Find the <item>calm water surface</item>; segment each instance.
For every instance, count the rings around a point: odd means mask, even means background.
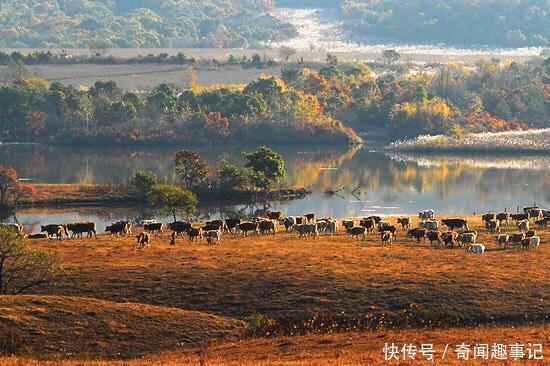
[[[323,216],[345,217],[375,214],[413,214],[420,209],[433,208],[439,212],[454,213],[468,213],[507,209],[515,211],[516,206],[536,204],[546,207],[550,206],[550,156],[452,155],[384,154],[377,145],[353,151],[329,147],[303,147],[273,146],[285,159],[288,174],[282,185],[305,187],[314,191],[307,199],[271,203],[271,209],[280,209],[290,216],[313,211]],[[113,183],[128,180],[136,170],[152,171],[170,183],[177,180],[173,170],[173,155],[179,148],[146,148],[64,147],[44,145],[12,145],[0,144],[0,165],[13,165],[21,172],[21,177],[37,183]],[[156,217],[165,221],[172,221],[167,218],[159,217],[142,207],[79,207],[77,208],[51,209],[35,208],[18,211],[17,220],[32,230],[42,223],[59,223],[87,220],[96,222],[102,231],[104,225],[119,219]],[[241,147],[198,149],[214,169],[222,158],[237,164],[242,164]],[[201,214],[210,217],[253,214],[264,205],[239,205],[230,207],[201,207]],[[338,195],[326,195],[327,189],[338,190]]]

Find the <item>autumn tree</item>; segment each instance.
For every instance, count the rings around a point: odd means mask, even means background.
[[[28,111],[26,117],[26,124],[27,132],[32,136],[38,136],[45,127],[46,123],[46,114],[41,111]]]
[[[18,173],[16,169],[12,167],[4,167],[0,166],[0,210],[4,210],[13,209],[17,204],[22,196],[26,194],[34,195],[36,191],[33,185],[26,185],[21,182],[18,177]]]
[[[175,160],[175,168],[177,173],[187,189],[195,189],[203,186],[208,185],[208,178],[209,170],[206,162],[196,153],[192,151],[183,150],[176,153]]]
[[[173,185],[167,185],[157,184],[152,186],[147,196],[148,202],[164,214],[168,214],[172,216],[174,222],[177,221],[177,214],[185,217],[189,217],[194,214],[196,210],[197,198],[192,192]]]
[[[26,239],[19,235],[9,228],[0,226],[0,294],[21,294],[34,287],[50,283],[63,274],[63,269],[60,264],[58,256],[54,254],[30,245]]]

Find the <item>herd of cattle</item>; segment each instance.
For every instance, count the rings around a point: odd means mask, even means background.
[[[431,245],[438,247],[442,244],[446,247],[462,246],[472,253],[482,253],[486,250],[484,244],[478,243],[478,231],[470,229],[467,219],[459,218],[436,219],[434,210],[425,210],[418,213],[419,222],[418,227],[411,228],[411,217],[398,217],[397,226],[379,216],[371,216],[362,218],[339,220],[328,218],[317,219],[315,213],[287,217],[280,211],[268,212],[265,217],[256,217],[249,221],[233,218],[214,220],[199,225],[184,221],[178,221],[164,225],[154,220],[142,221],[143,231],[136,237],[139,247],[150,245],[151,236],[163,236],[165,227],[171,231],[171,244],[175,244],[176,238],[187,236],[190,241],[198,241],[205,238],[208,244],[219,244],[222,236],[230,234],[246,237],[250,235],[275,235],[279,226],[283,226],[286,233],[297,233],[300,238],[317,238],[319,234],[336,235],[344,232],[353,238],[365,240],[369,234],[378,234],[382,245],[392,244],[397,235],[399,225],[406,235],[419,243],[429,241]],[[531,228],[531,222],[540,229],[547,228],[550,220],[550,212],[537,207],[524,207],[523,213],[511,214],[507,212],[482,214],[481,218],[487,232],[496,235],[496,243],[501,248],[510,247],[529,250],[540,246],[540,239],[535,230]],[[82,238],[85,233],[87,238],[97,237],[96,225],[90,222],[67,224],[53,224],[41,226],[41,234],[26,235],[22,225],[10,223],[1,224],[30,239],[53,238]],[[117,237],[132,235],[133,221],[118,221],[106,227],[104,231]],[[509,226],[513,221],[517,227],[518,232],[510,234],[500,234],[502,226]],[[446,231],[440,231],[444,226]]]

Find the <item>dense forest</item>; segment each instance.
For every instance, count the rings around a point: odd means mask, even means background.
[[[230,85],[205,88],[197,86],[186,90],[174,85],[162,84],[150,91],[124,91],[113,82],[97,82],[92,88],[79,88],[28,76],[15,78],[0,85],[0,139],[16,141],[49,141],[59,143],[150,143],[229,144],[252,142],[257,143],[301,143],[344,144],[357,142],[356,133],[396,139],[424,134],[443,134],[461,136],[468,132],[500,131],[546,127],[550,126],[549,96],[550,84],[550,59],[534,61],[524,64],[479,61],[474,65],[450,64],[442,66],[435,72],[408,72],[394,65],[386,72],[377,75],[364,63],[339,63],[336,57],[329,56],[326,63],[313,70],[300,63],[288,64],[283,70],[281,77],[263,77],[244,85]]]
[[[335,11],[342,19],[348,38],[361,43],[389,43],[431,44],[440,43],[456,46],[523,47],[533,46],[546,47],[550,45],[550,8],[548,0],[374,0],[280,0],[276,3],[281,6],[306,6],[326,8]]]
[[[550,8],[547,0],[443,0],[439,1],[425,0],[342,0],[340,6],[341,13],[346,20],[346,27],[351,38],[364,41],[391,41],[422,44],[439,43],[464,46],[488,46],[509,47],[550,46]]]
[[[88,48],[91,42],[98,41],[109,47],[194,47],[235,48],[257,46],[259,41],[284,39],[296,34],[292,26],[281,23],[266,13],[274,6],[272,0],[205,0],[199,1],[183,0],[4,0],[0,2],[0,47],[43,47]]]

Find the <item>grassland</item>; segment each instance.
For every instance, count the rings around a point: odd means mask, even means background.
[[[278,233],[274,236],[251,237],[225,236],[220,245],[214,246],[178,239],[175,246],[169,246],[169,237],[154,238],[151,247],[137,250],[133,238],[111,238],[103,234],[96,240],[38,240],[35,244],[58,253],[68,270],[67,276],[52,286],[35,289],[33,295],[37,298],[7,299],[1,305],[4,314],[22,314],[9,317],[13,329],[22,329],[27,351],[18,352],[19,356],[53,359],[97,359],[130,357],[144,353],[143,342],[158,343],[146,359],[131,362],[150,364],[196,364],[202,358],[206,364],[290,364],[303,365],[326,364],[375,364],[381,362],[380,345],[396,337],[432,340],[436,342],[478,339],[497,342],[515,338],[526,343],[530,338],[548,344],[549,274],[550,230],[539,232],[543,242],[541,249],[527,252],[497,249],[492,234],[482,232],[478,241],[486,244],[489,250],[482,255],[469,255],[462,249],[434,249],[427,244],[412,242],[399,231],[397,241],[391,246],[381,247],[377,236],[370,235],[366,241],[353,240],[346,235],[322,236],[315,240],[299,240],[295,234]],[[188,313],[199,317],[216,316],[216,328],[228,331],[213,332],[217,337],[207,336],[209,327],[199,329],[203,336],[194,343],[177,344],[188,324]],[[92,324],[90,333],[80,334],[70,337],[72,331],[64,325],[44,326],[61,318],[43,319],[45,304],[51,304],[46,314],[70,314],[67,319]],[[114,308],[118,311],[97,310],[96,322],[114,327],[118,324],[129,329],[128,334],[92,331],[100,328],[87,314],[86,297],[94,308]],[[163,327],[168,336],[148,337],[148,326],[153,335],[166,313],[177,314]],[[104,347],[94,348],[80,344],[85,334]],[[148,338],[136,341],[135,350],[123,340],[129,335]],[[0,365],[16,364],[28,360],[16,358],[0,360]],[[480,231],[480,216],[468,216],[469,221]],[[69,336],[56,339],[58,329],[67,329]],[[228,344],[237,332],[244,341]],[[34,328],[28,316],[36,316],[40,320]],[[156,314],[144,321],[135,314]],[[48,352],[41,352],[43,343],[51,346]],[[220,343],[210,344],[211,338],[221,338]],[[239,328],[240,321],[247,322],[247,329]]]
[[[420,136],[411,140],[393,142],[386,148],[391,151],[432,152],[506,152],[531,152],[546,153],[550,152],[550,128],[544,129],[538,129],[522,131],[510,131],[494,133],[484,133],[468,134],[462,137],[451,137],[440,135],[429,136],[431,135]]]
[[[130,65],[73,64],[75,65],[31,65],[26,67],[29,73],[43,78],[51,82],[56,82],[77,86],[91,86],[97,81],[107,81],[114,80],[122,89],[150,89],[162,83],[172,83],[184,87],[189,87],[189,77],[185,66],[154,64]],[[281,67],[272,67],[263,69],[234,67],[229,68],[202,68],[196,67],[194,71],[197,85],[210,86],[216,84],[245,84],[263,75],[280,75]],[[0,66],[0,73],[6,67]]]
[[[71,204],[82,204],[123,203],[135,202],[137,199],[137,194],[130,186],[122,184],[118,185],[79,184],[78,184],[35,184],[36,192],[33,196],[24,196],[21,200],[21,205],[48,205]]]

